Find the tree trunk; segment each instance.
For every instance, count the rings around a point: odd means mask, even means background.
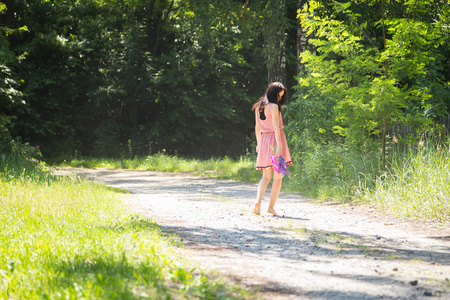
[[[157,55],[157,53],[161,40],[161,32],[163,24],[166,23],[170,13],[171,13],[174,4],[174,0],[172,0],[166,13],[163,18],[163,14],[164,12],[162,11],[160,16],[159,18],[158,25],[156,33],[156,37],[154,46],[152,54],[153,56]]]
[[[240,21],[241,23],[244,17],[245,13],[245,12],[248,6],[249,2],[249,0],[246,0],[245,4],[243,6],[242,11],[240,17]]]
[[[387,133],[387,129],[388,121],[386,118],[382,123],[382,168],[384,169],[386,166],[386,147]]]
[[[386,146],[387,132],[387,128],[389,120],[388,118],[382,120],[382,166],[383,170],[386,166],[385,164],[386,158]],[[384,18],[385,20],[384,9],[383,0],[381,0],[382,22],[383,40],[384,44],[384,48],[386,51],[386,42],[385,29],[385,25]],[[384,62],[385,72],[385,78],[387,81],[388,77],[388,63],[387,58]]]
[[[298,18],[297,21],[297,76],[305,70],[305,65],[301,63],[300,54],[305,51],[308,50],[313,51],[314,49],[312,45],[308,43],[308,37],[302,27],[300,22],[300,18]],[[309,1],[310,0],[298,0],[298,9],[303,9],[305,5],[308,5]]]
[[[144,63],[144,59],[145,53],[149,51],[149,41],[151,22],[154,8],[156,0],[151,0],[147,8],[146,22],[141,42],[141,53],[139,53],[139,56],[137,60],[137,64],[139,68],[143,67]]]
[[[384,50],[386,50],[386,41],[385,28],[385,24],[384,20],[385,18],[383,0],[381,0],[382,19],[382,30],[383,34]],[[386,58],[384,62],[385,70],[385,76],[387,80],[388,78],[388,62]]]
[[[274,22],[269,22],[268,26],[276,26],[277,28],[275,36],[268,37],[268,40],[266,41],[268,49],[268,83],[276,82],[280,82],[286,85],[286,36],[285,31],[284,20],[286,17],[286,11],[285,0],[275,0],[275,6],[277,9],[272,10],[278,12],[274,17]]]
[[[284,37],[280,35],[278,38],[278,43],[273,46],[277,48],[276,49],[275,55],[271,57],[269,55],[269,61],[271,64],[268,70],[268,83],[276,82],[280,82],[286,85],[286,59],[285,55],[286,47]]]
[[[156,0],[151,0],[148,7],[146,19],[146,23],[145,30],[142,43],[145,49],[146,48],[148,47],[148,37],[150,32],[151,20],[153,14],[153,10]]]

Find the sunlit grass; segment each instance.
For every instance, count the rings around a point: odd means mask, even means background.
[[[255,170],[255,157],[245,156],[238,159],[232,159],[228,157],[220,158],[201,159],[187,158],[162,154],[156,154],[151,156],[131,159],[116,159],[90,158],[76,159],[64,162],[60,165],[74,167],[107,168],[116,169],[118,168],[153,171],[182,173],[187,172],[199,175],[223,179],[243,180],[244,181],[255,182],[260,179],[261,173]]]
[[[239,299],[252,297],[250,293],[239,287],[226,285],[226,281],[203,274],[193,268],[191,263],[183,260],[179,253],[180,242],[175,238],[168,235],[153,221],[132,213],[119,198],[126,196],[104,186],[98,185],[73,177],[56,178],[46,172],[29,170],[18,172],[3,164],[0,176],[0,299],[181,299]]]
[[[376,150],[356,151],[339,144],[313,144],[308,149],[294,155],[295,164],[291,170],[291,180],[288,185],[290,189],[316,199],[369,204],[376,205],[392,215],[405,218],[413,218],[432,219],[443,223],[450,221],[450,151],[447,143],[429,141],[418,144],[416,148],[411,144],[406,148],[390,149],[385,169],[380,162],[380,155]]]
[[[397,215],[405,217],[425,218],[446,221],[450,221],[450,155],[449,148],[445,146],[435,147],[431,145],[417,149],[410,149],[405,155],[399,156],[394,160],[388,171],[377,178],[375,188],[367,189],[359,195],[359,199],[367,203],[374,203]]]

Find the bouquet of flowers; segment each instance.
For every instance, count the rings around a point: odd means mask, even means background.
[[[287,167],[287,165],[283,157],[282,156],[276,157],[278,156],[274,155],[272,157],[271,155],[271,160],[274,170],[278,173],[282,173],[283,177],[286,176],[284,175],[290,176],[290,173]]]

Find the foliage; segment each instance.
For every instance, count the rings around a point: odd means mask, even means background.
[[[431,184],[423,186],[425,172],[429,173],[433,182],[440,182],[438,168],[412,166],[414,161],[420,161],[410,152],[402,152],[405,146],[416,145],[421,137],[426,136],[430,141],[446,130],[440,126],[430,127],[431,123],[448,111],[449,85],[448,59],[448,7],[440,1],[357,1],[309,1],[309,6],[299,13],[302,24],[307,30],[315,50],[302,52],[301,58],[306,67],[306,72],[299,75],[295,98],[288,107],[289,122],[287,128],[293,161],[292,182],[303,193],[324,199],[331,198],[342,201],[362,201],[379,204],[388,210],[402,215],[419,217],[423,211],[428,211],[422,217],[448,220],[447,200],[435,197],[423,206],[417,204],[424,202],[422,196],[404,193],[416,179],[426,195],[439,193],[439,188]],[[402,123],[411,127],[416,136],[403,136],[396,130]],[[411,181],[395,180],[406,171]],[[434,164],[445,164],[446,159],[441,156]],[[409,207],[403,210],[403,203]]]
[[[156,124],[150,129],[153,133],[152,141],[165,145],[172,143],[178,151],[194,155],[206,156],[210,153],[216,153],[236,155],[238,153],[223,153],[220,148],[226,148],[223,142],[224,136],[228,130],[245,131],[249,132],[251,128],[248,121],[251,117],[249,106],[252,101],[245,87],[243,74],[253,72],[246,63],[245,58],[241,53],[243,46],[239,38],[241,32],[238,26],[238,18],[239,6],[233,5],[219,1],[214,1],[207,5],[190,4],[186,8],[182,8],[177,12],[175,21],[182,25],[174,28],[171,33],[174,37],[172,49],[167,49],[168,53],[157,59],[159,72],[157,82],[156,101],[160,107],[161,111],[156,117]],[[224,18],[223,11],[228,11],[229,15]]]
[[[265,87],[265,65],[260,63],[262,55],[257,46],[261,44],[252,19],[258,19],[256,15],[248,14],[247,22],[240,23],[241,4],[234,1],[227,2],[211,0],[201,2],[185,0],[125,1],[15,1],[16,27],[27,25],[30,30],[12,39],[11,47],[16,54],[25,54],[23,59],[12,64],[11,71],[22,81],[21,90],[26,106],[6,108],[7,114],[16,118],[9,128],[14,136],[21,136],[27,141],[41,145],[44,156],[101,155],[111,157],[131,157],[165,149],[169,152],[201,156],[226,154],[238,156],[246,148],[228,138],[234,134],[247,135],[252,129],[252,116],[249,108]]]
[[[446,75],[435,62],[444,62],[446,46],[449,36],[441,33],[442,25],[428,20],[426,12],[432,7],[438,9],[434,17],[440,18],[445,15],[445,6],[433,1],[417,1],[398,4],[390,3],[386,15],[375,13],[378,8],[371,1],[351,2],[331,1],[324,14],[325,1],[310,1],[309,7],[299,14],[302,24],[311,36],[310,42],[315,46],[316,52],[305,51],[301,54],[302,62],[306,65],[308,72],[299,77],[298,95],[289,111],[293,120],[289,129],[294,140],[305,130],[317,141],[326,143],[343,139],[350,148],[356,147],[361,151],[365,151],[371,140],[377,138],[382,148],[384,160],[389,125],[415,120],[415,130],[422,132],[429,122],[427,118],[437,115],[437,111],[443,112],[443,106],[435,104],[442,95],[433,95],[436,85],[443,87],[448,86]],[[373,13],[363,17],[358,11],[369,11]],[[371,24],[376,28],[367,28]],[[386,35],[382,34],[386,27]]]
[[[21,93],[18,89],[18,83],[7,64],[17,59],[13,51],[10,50],[10,44],[7,37],[12,34],[13,30],[12,28],[0,27],[0,107],[5,108],[0,111],[0,153],[7,154],[11,153],[14,142],[9,129],[8,128],[13,118],[6,114],[4,110],[13,108],[14,107],[18,107],[24,104],[23,100],[21,98]],[[0,2],[0,15],[6,11],[6,5]],[[22,31],[27,29],[25,27],[16,31]]]
[[[287,184],[287,188],[305,195],[323,200],[331,198],[343,202],[352,201],[354,193],[356,193],[362,188],[370,188],[374,186],[375,178],[380,168],[380,164],[377,152],[371,151],[359,152],[349,147],[336,142],[324,143],[316,142],[312,136],[305,132],[295,141],[302,144],[301,150],[293,155],[295,163],[290,168],[292,174],[291,179]]]

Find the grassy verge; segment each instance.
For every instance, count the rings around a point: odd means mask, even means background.
[[[422,147],[418,149],[411,149],[403,155],[399,155],[393,160],[389,169],[376,178],[374,187],[365,189],[360,193],[355,194],[357,200],[367,203],[374,203],[390,212],[400,216],[409,217],[434,219],[442,222],[450,221],[450,152],[448,147],[436,147],[428,145],[427,147]]]
[[[179,172],[181,173],[188,172],[199,175],[223,179],[231,179],[251,182],[255,182],[259,180],[261,175],[260,172],[256,171],[254,166],[255,162],[255,158],[246,156],[236,160],[228,157],[222,158],[213,158],[205,160],[184,158],[176,156],[171,156],[163,154],[156,154],[151,156],[131,159],[106,159],[90,158],[76,159],[59,164],[63,166],[79,167],[102,168],[117,168],[167,172]]]
[[[222,280],[203,274],[193,269],[189,262],[183,261],[178,253],[181,245],[176,239],[165,234],[157,224],[152,221],[129,212],[116,191],[75,178],[55,178],[46,172],[36,171],[26,166],[19,171],[10,164],[6,165],[4,158],[0,163],[0,299],[185,299],[240,299],[253,297],[246,291],[238,287],[228,285]]]
[[[379,155],[376,151],[360,153],[347,149],[341,145],[317,145],[301,154],[297,159],[302,162],[292,170],[291,185],[295,187],[299,192],[318,199],[330,199],[346,202],[363,203],[377,206],[396,216],[418,218],[431,219],[441,222],[450,222],[450,149],[448,145],[437,146],[430,142],[417,148],[411,147],[405,151],[392,150],[388,161],[387,168],[381,169]]]

